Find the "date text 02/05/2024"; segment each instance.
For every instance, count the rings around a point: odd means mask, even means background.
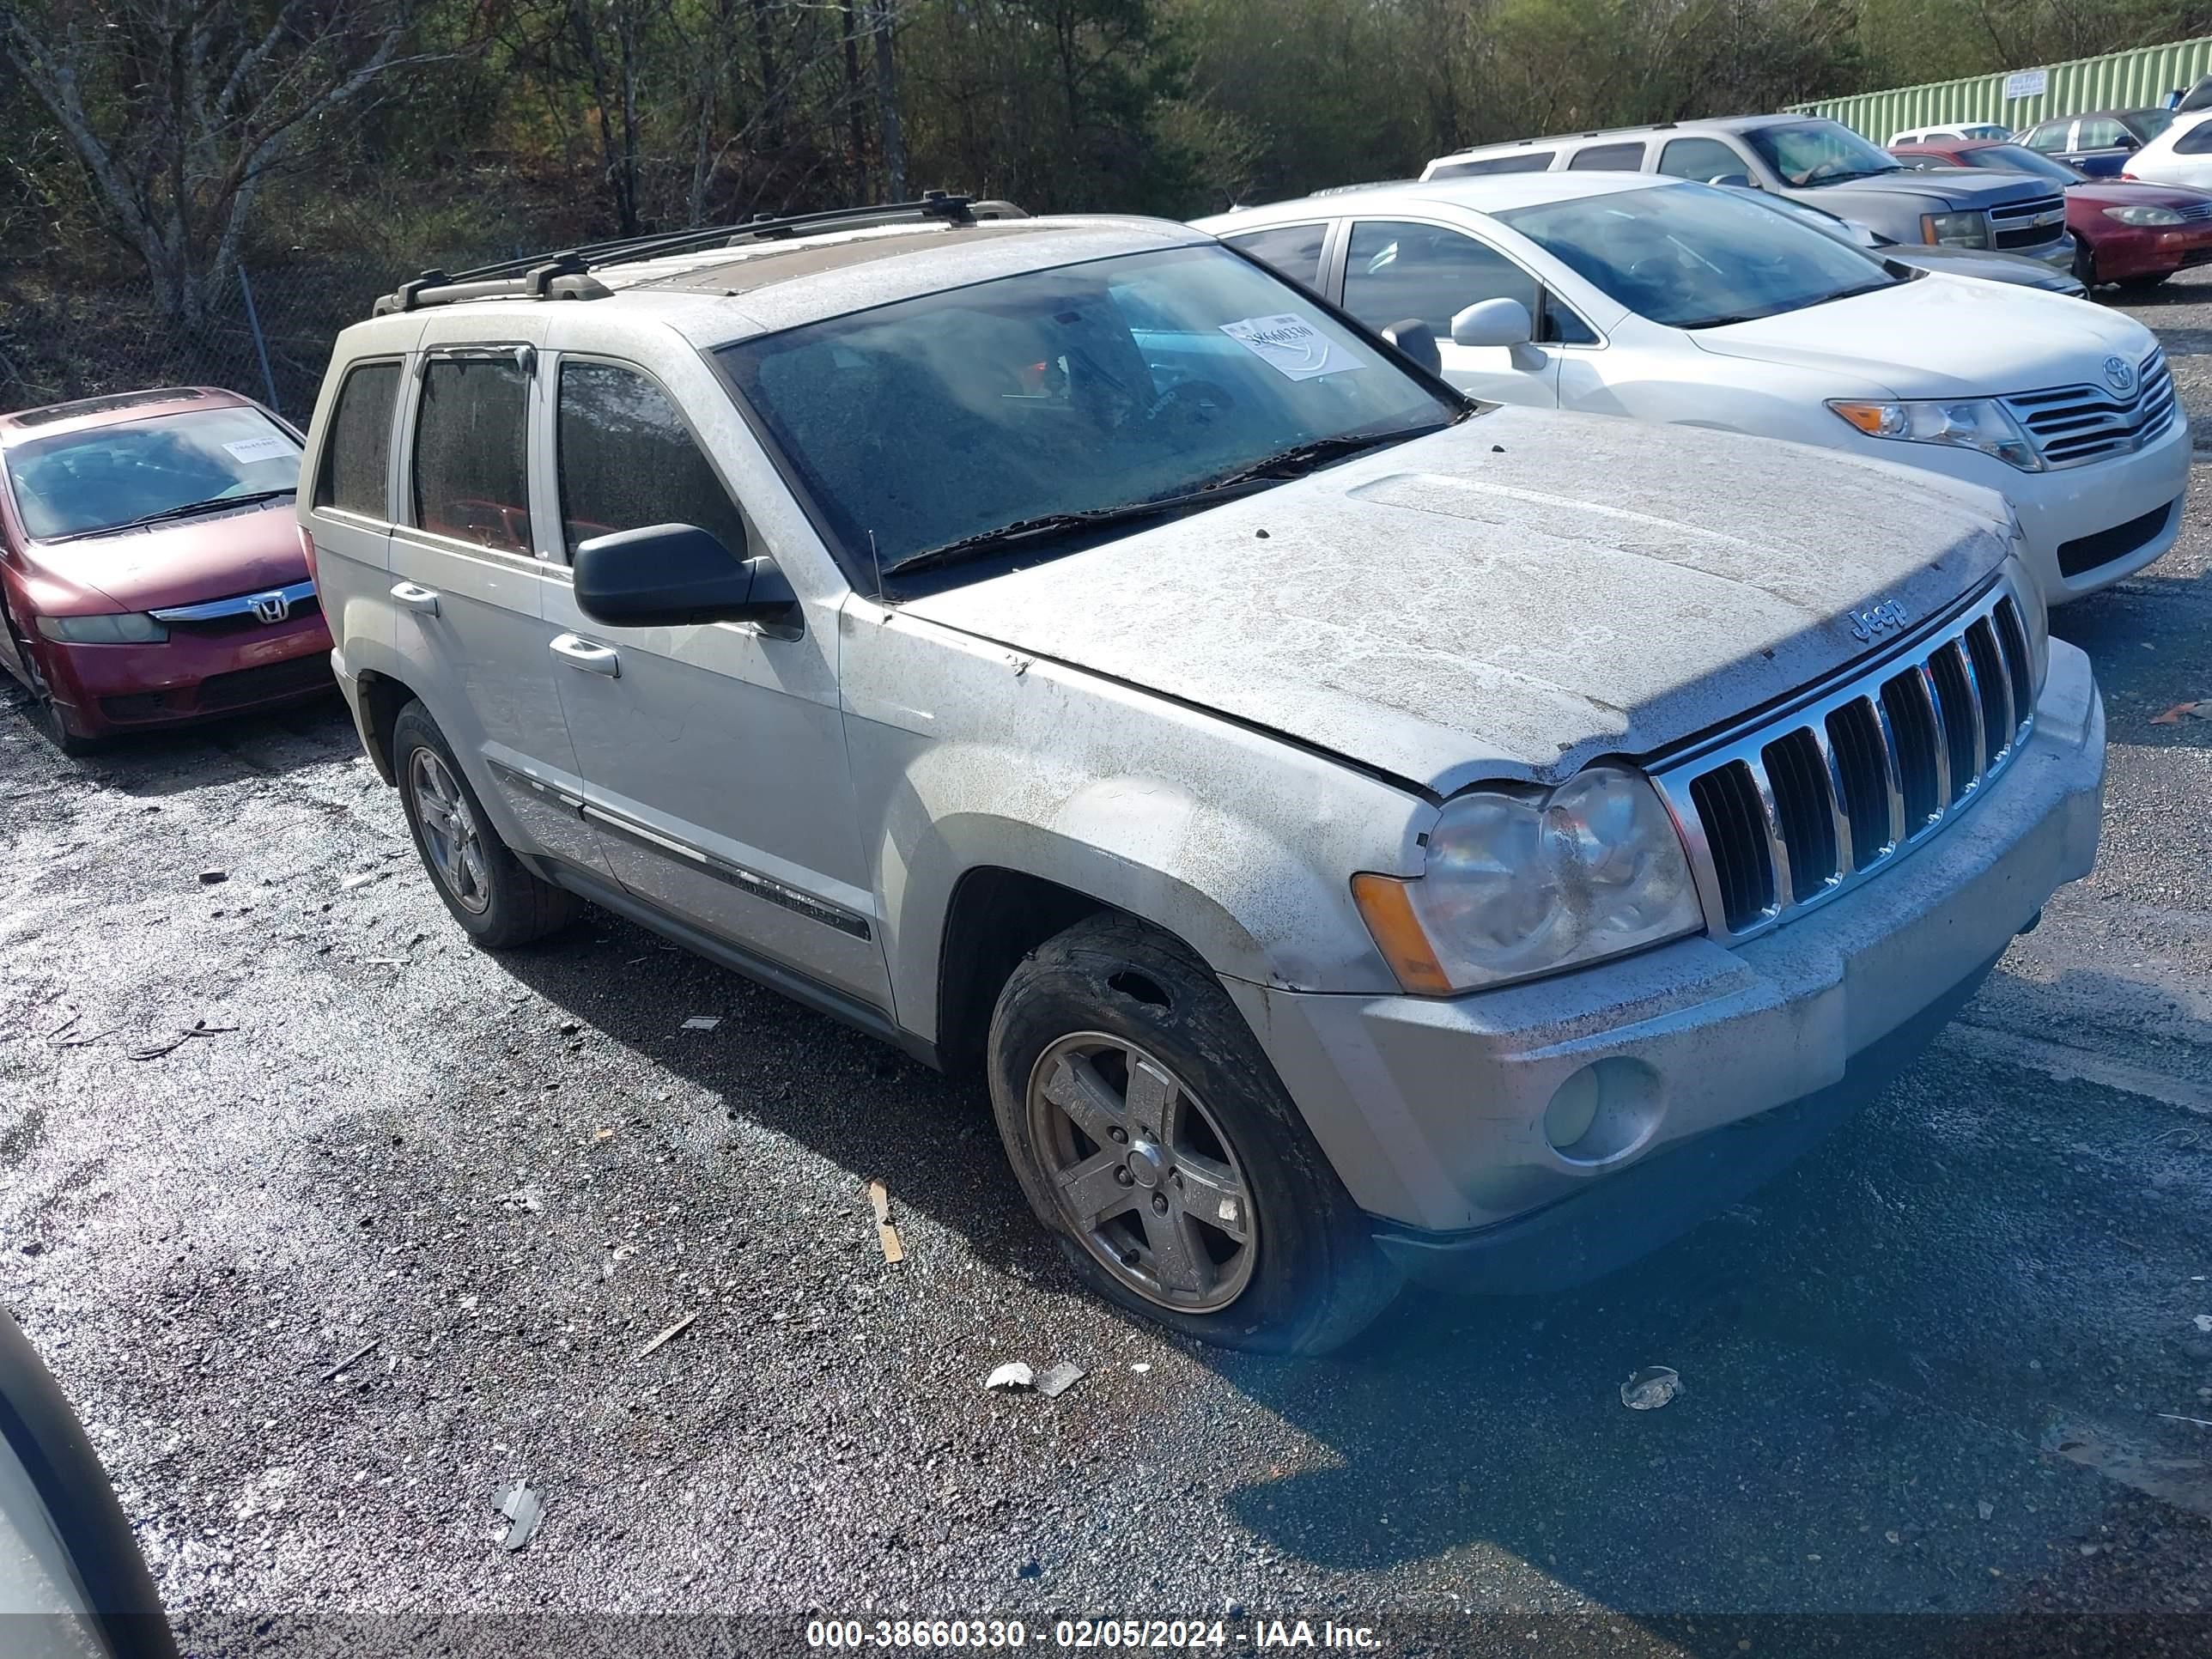
[[[1253,1620],[1235,1625],[1223,1620],[1108,1619],[1057,1620],[1051,1628],[1051,1645],[1062,1650],[1115,1651],[1138,1649],[1170,1651],[1219,1650],[1232,1645],[1256,1650],[1379,1650],[1383,1640],[1370,1626],[1300,1620]],[[807,1644],[813,1649],[1018,1649],[1029,1646],[1031,1632],[1020,1620],[810,1620],[805,1632]]]

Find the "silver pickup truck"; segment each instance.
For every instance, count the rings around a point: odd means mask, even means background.
[[[2090,869],[2098,833],[2103,714],[2086,658],[2051,640],[1999,497],[1906,469],[1741,436],[1473,404],[1328,305],[1198,231],[1145,219],[993,217],[958,198],[642,240],[408,284],[339,337],[313,419],[299,503],[347,697],[453,920],[487,949],[540,938],[590,900],[945,1067],[980,1069],[1020,1184],[1084,1280],[1129,1309],[1215,1343],[1316,1352],[1357,1334],[1412,1275],[1495,1290],[1564,1285],[1633,1257],[1748,1190],[1911,1060],[2057,886]]]

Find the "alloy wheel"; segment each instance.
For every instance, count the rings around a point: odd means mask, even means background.
[[[433,871],[454,901],[473,915],[483,915],[491,904],[490,875],[481,835],[466,798],[441,757],[428,748],[415,750],[409,766],[409,781],[427,855]]]
[[[1032,1068],[1027,1104],[1031,1138],[1062,1214],[1086,1249],[1124,1285],[1158,1305],[1188,1313],[1211,1313],[1230,1306],[1250,1283],[1259,1246],[1259,1224],[1245,1174],[1224,1134],[1201,1100],[1159,1059],[1127,1040],[1097,1031],[1065,1036],[1047,1048]]]

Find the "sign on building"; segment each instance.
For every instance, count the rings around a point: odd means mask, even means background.
[[[2045,95],[2047,90],[2048,71],[2043,68],[2011,73],[2006,76],[2003,85],[2003,96],[2008,101]]]

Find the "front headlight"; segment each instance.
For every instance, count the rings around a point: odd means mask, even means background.
[[[1989,227],[1984,215],[1978,211],[1968,210],[1923,215],[1921,221],[1924,240],[1929,244],[1979,249],[1989,247]]]
[[[46,638],[60,642],[82,644],[160,643],[169,636],[167,627],[151,617],[139,612],[51,617],[40,615],[35,623],[39,630]]]
[[[1828,408],[1859,431],[1872,437],[1977,449],[2027,472],[2043,470],[2043,461],[2022,428],[2000,403],[1990,399],[1869,401],[1829,400]]]
[[[1479,788],[1448,800],[1429,836],[1425,872],[1418,879],[1364,873],[1352,878],[1353,895],[1376,941],[1406,991],[1433,995],[1480,988],[1597,960],[1700,931],[1705,924],[1685,853],[1670,817],[1649,781],[1632,770],[1599,764],[1548,790],[1502,787]]]
[[[2170,208],[2153,205],[2132,205],[2105,208],[2102,211],[2106,216],[2131,227],[2171,227],[2186,222],[2182,214]]]

